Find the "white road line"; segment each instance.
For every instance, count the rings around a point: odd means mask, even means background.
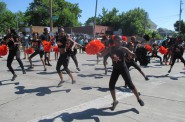
[[[106,95],[108,96],[104,96],[104,97],[93,100],[79,105],[77,106],[76,106],[63,110],[47,115],[40,117],[40,118],[29,121],[27,122],[38,122],[39,120],[50,119],[54,118],[54,120],[53,121],[58,119],[61,117],[58,117],[57,116],[58,116],[63,113],[70,113],[68,114],[80,112],[90,109],[94,108],[97,109],[98,109],[106,105],[107,105],[107,107],[111,106],[111,104],[112,100],[111,95]],[[123,92],[117,92],[116,95],[118,100],[128,97],[133,95],[133,93]]]

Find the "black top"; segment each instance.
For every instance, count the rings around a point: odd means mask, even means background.
[[[124,56],[125,54],[122,50],[123,47],[119,47],[118,49],[114,47],[112,47],[111,50],[111,56],[113,63],[113,68],[118,69],[123,69],[121,68],[126,67],[125,59]]]
[[[33,48],[34,46],[35,50],[40,50],[41,46],[41,40],[32,40]]]
[[[49,34],[42,34],[40,37],[41,41],[42,40],[50,41],[50,37]]]
[[[11,40],[9,40],[7,44],[7,45],[9,49],[9,51],[16,51],[18,49],[15,44],[14,46],[14,42]]]
[[[63,44],[60,46],[57,47],[59,48],[65,48],[66,47],[67,37],[65,36],[56,36],[56,42],[61,42]]]

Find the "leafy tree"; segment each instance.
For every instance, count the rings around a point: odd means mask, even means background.
[[[0,16],[6,9],[6,4],[4,2],[0,2]]]
[[[92,17],[88,18],[88,19],[85,23],[86,26],[88,26],[92,24],[94,24],[94,17]],[[101,23],[100,22],[100,18],[98,16],[96,19],[96,25],[100,25]]]
[[[181,22],[180,34],[185,34],[185,22],[182,21],[184,20],[180,21],[176,21],[176,23],[174,25],[175,31],[179,32],[179,25]]]
[[[145,10],[140,8],[136,8],[125,13],[123,11],[120,15],[119,12],[116,8],[114,8],[110,11],[109,11],[104,8],[102,10],[102,14],[100,14],[97,18],[97,24],[114,27],[115,30],[120,29],[122,29],[123,34],[126,35],[133,35],[137,34],[138,35],[142,35],[144,32],[144,26],[145,14],[146,14]],[[94,17],[92,17],[88,19],[85,24],[87,25],[92,22],[94,21]],[[149,18],[147,15],[146,20],[146,29],[149,28]]]
[[[58,20],[53,20],[53,25],[56,26],[60,25],[61,26],[77,26],[81,24],[78,22],[78,18],[81,17],[81,12],[82,12],[79,8],[78,4],[72,4],[69,2],[64,1],[66,0],[53,0],[53,8],[52,6],[53,12],[53,16],[57,16],[58,18]],[[50,20],[50,16],[49,9],[50,11],[49,4],[50,6],[49,2],[51,1],[47,0],[34,0],[30,5],[25,13],[25,19],[29,24],[30,25],[36,25],[49,26]]]
[[[7,28],[13,27],[11,28],[16,28],[16,23],[15,18],[16,18],[15,14],[10,11],[6,9],[6,4],[2,2],[0,2],[0,33],[5,33]]]
[[[123,17],[121,22],[121,26],[123,33],[123,34],[128,35],[133,35],[137,34],[142,35],[144,32],[144,23],[145,15],[146,13],[144,9],[139,8],[135,8],[135,9],[129,11],[125,13]],[[149,27],[150,26],[148,21],[149,21],[148,17],[147,15],[146,22],[146,27]]]

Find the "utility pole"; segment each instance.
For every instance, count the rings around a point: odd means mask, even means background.
[[[181,7],[183,3],[182,4],[182,0],[180,0],[180,8],[179,21],[179,35],[181,31],[181,17],[182,11],[182,7]]]
[[[50,33],[52,33],[53,28],[53,24],[52,15],[53,17],[52,12],[52,1],[54,0],[50,0]]]
[[[97,8],[97,6],[98,0],[96,0],[95,13],[94,21],[93,30],[93,39],[95,39],[95,33],[96,21]]]
[[[16,17],[17,23],[16,24],[17,28],[16,26],[17,30],[16,28],[18,34],[19,26],[18,28],[19,24],[18,17],[18,13],[16,13]]]
[[[145,12],[144,25],[144,34],[142,35],[145,35],[146,27],[146,22],[147,16],[147,12]]]

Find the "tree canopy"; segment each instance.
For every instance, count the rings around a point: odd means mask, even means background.
[[[138,8],[136,8],[125,13],[123,11],[120,15],[118,10],[115,8],[114,8],[110,11],[109,11],[104,8],[102,10],[102,14],[101,14],[96,18],[97,24],[98,24],[106,26],[110,26],[115,28],[115,30],[122,29],[122,33],[126,35],[143,34],[144,32],[144,22],[146,13],[144,9]],[[90,17],[86,22],[85,25],[89,25],[88,24],[93,22],[94,21],[94,17]],[[149,18],[150,17],[146,16],[146,28],[149,28]]]
[[[72,26],[77,26],[81,23],[78,22],[78,18],[82,16],[81,15],[82,10],[80,10],[78,4],[72,4],[69,2],[64,1],[66,0],[53,0],[53,4],[52,6],[53,12],[53,16],[55,16],[59,19],[55,20],[53,20],[53,26]],[[49,8],[50,4],[49,5],[50,0],[34,0],[29,6],[26,11],[25,14],[26,21],[27,21],[29,25],[36,25],[49,26],[50,20],[50,6]]]

